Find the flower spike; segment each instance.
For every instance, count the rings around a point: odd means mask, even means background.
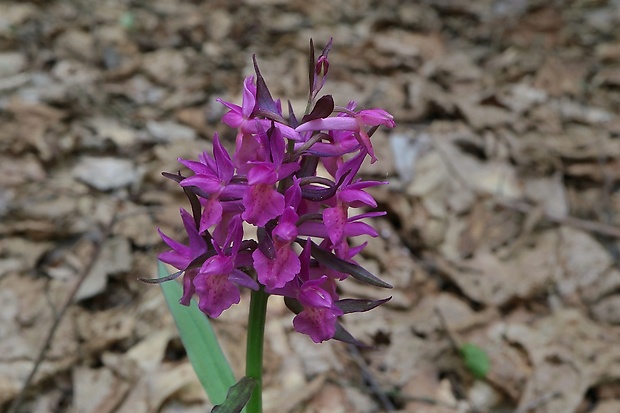
[[[316,59],[313,41],[308,62],[308,103],[303,116],[296,117],[291,102],[274,99],[258,66],[256,56],[251,57],[256,75],[244,78],[241,105],[218,99],[227,109],[221,121],[235,131],[234,152],[229,153],[218,135],[213,135],[213,152],[199,154],[196,159],[178,159],[190,171],[190,175],[163,173],[166,177],[178,183],[189,199],[191,211],[181,210],[180,215],[188,242],[180,242],[159,231],[161,238],[169,249],[158,257],[179,270],[166,280],[183,275],[183,295],[180,302],[187,306],[193,296],[197,296],[199,309],[210,317],[216,317],[241,300],[240,288],[247,288],[259,293],[283,296],[288,307],[294,312],[293,328],[318,343],[333,339],[361,345],[338,322],[339,317],[350,313],[368,311],[386,302],[389,298],[379,300],[340,298],[338,284],[350,277],[369,285],[385,288],[392,287],[356,263],[355,258],[365,247],[366,242],[349,243],[349,238],[364,236],[378,237],[377,231],[364,220],[381,216],[383,212],[375,211],[352,214],[352,208],[377,208],[377,202],[365,189],[386,183],[364,180],[357,176],[364,161],[377,161],[370,138],[379,126],[395,127],[393,116],[381,108],[357,110],[353,100],[345,106],[338,106],[331,95],[318,96],[330,69],[329,53],[333,44],[331,39]],[[256,239],[245,239],[247,226],[255,226]],[[283,115],[281,102],[288,102],[288,115]]]

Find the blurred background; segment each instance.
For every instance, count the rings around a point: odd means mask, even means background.
[[[180,170],[176,157],[193,158],[210,147],[215,131],[230,145],[235,135],[218,121],[226,110],[215,98],[240,103],[243,76],[251,74],[254,53],[273,95],[304,111],[307,82],[307,56],[310,37],[319,51],[333,37],[327,92],[342,106],[355,99],[362,108],[382,107],[394,115],[398,127],[372,136],[379,161],[362,169],[366,177],[390,181],[372,192],[388,215],[374,222],[381,236],[371,240],[360,263],[395,287],[387,293],[352,282],[343,283],[342,296],[370,298],[394,297],[382,308],[346,317],[345,328],[372,349],[356,349],[335,341],[318,345],[292,330],[292,315],[278,298],[270,301],[266,348],[265,407],[267,412],[414,412],[617,413],[620,409],[620,274],[618,270],[620,226],[620,120],[620,0],[424,0],[416,1],[154,0],[38,0],[0,3],[0,412],[19,396],[43,346],[50,345],[22,400],[19,412],[140,413],[205,412],[211,406],[192,372],[159,288],[136,281],[156,276],[156,255],[165,250],[155,230],[180,235],[178,209],[186,204],[182,191],[159,172]],[[243,371],[247,299],[213,322],[237,374]],[[51,340],[46,339],[55,321],[59,324]]]

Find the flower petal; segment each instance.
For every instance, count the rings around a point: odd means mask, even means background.
[[[191,160],[181,159],[183,158],[178,158],[178,161],[196,174],[203,174],[210,175],[215,172],[209,166],[204,163],[199,162]]]
[[[348,204],[354,207],[360,207],[363,205],[369,206],[375,208],[377,204],[373,197],[367,193],[361,190],[353,189],[349,187],[342,190],[338,193],[338,197],[340,201]]]
[[[277,174],[274,169],[274,165],[270,163],[266,162],[261,162],[253,165],[249,172],[247,177],[249,185],[266,184],[272,185],[276,183],[278,178]]]
[[[213,139],[213,152],[215,161],[217,166],[218,176],[222,182],[227,183],[231,180],[234,174],[234,167],[230,156],[226,150],[221,143],[217,133],[216,133]]]
[[[323,212],[323,220],[327,229],[329,237],[333,244],[338,244],[343,241],[345,232],[345,225],[347,222],[347,210],[346,206],[339,206],[331,208],[326,208]]]
[[[333,300],[327,291],[320,287],[323,284],[327,281],[327,276],[323,275],[320,278],[304,282],[300,290],[298,297],[299,302],[305,307],[322,308],[331,308],[333,304]]]
[[[255,107],[256,103],[256,87],[253,82],[254,82],[254,76],[249,76],[244,79],[243,98],[243,102],[242,113],[244,118],[247,119],[249,118]]]
[[[226,276],[211,274],[204,274],[200,273],[194,280],[194,284],[199,300],[198,306],[200,310],[210,317],[215,318],[219,316],[223,311],[240,302],[240,293],[235,284],[229,281]]]
[[[190,306],[191,299],[195,293],[195,288],[193,284],[193,281],[199,269],[192,269],[185,272],[183,279],[183,291],[181,299],[180,298],[179,303],[186,306]]]
[[[309,336],[316,344],[333,338],[336,331],[336,325],[338,313],[340,310],[335,311],[331,309],[323,308],[306,308],[293,319],[293,325],[296,331]]]
[[[234,283],[250,289],[256,291],[260,288],[258,284],[252,277],[242,271],[236,269],[233,270],[228,278],[228,280]]]
[[[276,252],[276,257],[273,261],[268,258],[258,248],[252,255],[254,260],[254,264],[258,277],[259,282],[270,289],[280,288],[290,281],[299,273],[301,266],[299,258],[289,246],[285,246]]]
[[[264,226],[270,220],[280,215],[284,209],[284,195],[279,194],[271,185],[259,184],[249,188],[244,196],[243,203],[245,210],[242,215],[242,218],[249,223],[258,226]]]
[[[345,130],[356,131],[359,129],[359,125],[356,119],[351,117],[339,117],[334,117],[315,119],[302,124],[295,129],[298,132],[326,130]]]
[[[277,226],[274,229],[272,233],[274,240],[280,243],[286,243],[290,244],[294,241],[298,234],[296,223],[298,219],[297,213],[295,211],[293,207],[287,207],[284,211]]]
[[[222,205],[217,197],[210,197],[204,204],[204,208],[203,212],[201,216],[199,232],[202,234],[210,228],[221,220],[223,209]]]
[[[233,271],[234,265],[231,257],[217,255],[207,260],[200,269],[193,282],[199,301],[198,308],[210,317],[215,318],[219,316],[222,312],[240,301],[240,294],[238,289],[235,284],[228,280],[229,275]]]
[[[366,125],[371,126],[376,126],[381,125],[385,126],[389,128],[394,128],[395,124],[393,116],[385,110],[378,108],[371,109],[361,110],[358,114],[359,119]]]
[[[189,212],[182,208],[181,207],[180,215],[181,213],[182,220],[189,239],[189,244],[190,254],[192,257],[196,257],[207,251],[207,245],[205,241],[201,235],[200,237],[199,231],[196,226],[193,216]]]
[[[163,262],[172,266],[179,270],[184,270],[191,261],[188,256],[180,254],[176,251],[172,250],[159,254],[158,259]]]
[[[186,178],[179,183],[183,187],[195,186],[201,189],[208,194],[220,192],[222,188],[222,184],[220,179],[214,175],[198,174]]]

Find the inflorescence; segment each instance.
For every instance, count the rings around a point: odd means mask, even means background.
[[[197,296],[199,309],[213,319],[240,300],[239,286],[255,290],[263,288],[266,293],[283,296],[288,307],[296,313],[293,323],[295,330],[308,335],[317,343],[334,338],[350,342],[356,342],[338,323],[337,318],[345,313],[366,311],[388,300],[339,299],[337,284],[350,276],[365,283],[386,288],[391,287],[357,264],[353,259],[367,245],[351,246],[347,238],[365,235],[376,237],[378,233],[363,219],[384,215],[384,212],[370,212],[349,216],[350,208],[377,208],[377,202],[364,189],[386,183],[357,178],[360,167],[367,156],[376,161],[370,137],[379,126],[394,127],[393,117],[383,109],[356,110],[356,102],[352,101],[345,106],[335,106],[332,96],[325,95],[317,99],[329,69],[328,53],[331,47],[331,40],[316,60],[311,42],[308,104],[304,117],[297,119],[289,102],[288,117],[284,117],[280,100],[273,100],[254,58],[255,76],[246,78],[243,85],[243,101],[241,106],[220,100],[229,110],[221,121],[237,131],[234,155],[229,154],[216,134],[213,138],[213,154],[201,153],[196,160],[178,159],[193,175],[163,173],[166,177],[178,182],[189,199],[192,211],[180,210],[189,243],[183,244],[160,232],[161,238],[172,249],[159,255],[160,260],[178,269],[167,281],[184,273],[182,304],[188,305],[193,295]],[[244,222],[256,227],[257,239],[244,239]],[[317,175],[320,164],[327,175]]]

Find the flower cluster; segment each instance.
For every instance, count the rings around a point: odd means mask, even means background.
[[[371,212],[350,216],[351,208],[377,207],[375,200],[364,189],[384,183],[360,180],[356,175],[367,155],[373,163],[376,159],[370,137],[380,125],[394,127],[393,116],[381,109],[357,110],[354,101],[343,107],[336,106],[330,94],[317,98],[329,69],[328,57],[331,41],[316,60],[311,43],[308,104],[305,115],[298,121],[289,102],[288,117],[284,117],[281,102],[273,99],[254,59],[255,76],[244,79],[242,106],[218,100],[230,110],[222,118],[223,123],[237,130],[234,155],[229,154],[216,134],[213,139],[213,152],[200,154],[197,160],[178,160],[193,173],[189,177],[164,172],[165,176],[178,182],[189,198],[192,212],[181,209],[181,216],[189,241],[186,246],[160,232],[161,237],[171,250],[160,255],[160,260],[178,269],[176,276],[184,274],[184,288],[181,303],[187,305],[192,296],[197,295],[200,309],[210,317],[218,317],[222,312],[240,301],[239,286],[283,296],[289,308],[296,313],[293,323],[296,331],[309,335],[316,343],[334,338],[346,341],[354,340],[338,323],[337,318],[346,313],[369,310],[387,300],[340,299],[337,292],[337,283],[351,276],[363,282],[382,287],[391,287],[354,262],[354,258],[366,245],[351,247],[347,238],[363,235],[377,236],[377,232],[362,219],[379,216],[382,212]],[[257,240],[245,240],[243,222],[256,226]]]

